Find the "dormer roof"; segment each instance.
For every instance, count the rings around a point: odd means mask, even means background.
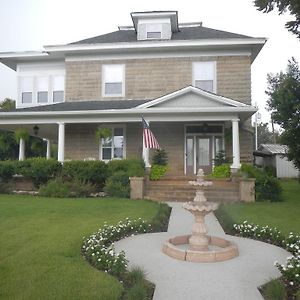
[[[138,20],[147,19],[161,19],[166,18],[170,19],[172,32],[176,32],[179,30],[178,21],[178,12],[176,11],[149,11],[145,12],[132,12],[131,15],[132,20],[135,31],[139,30],[138,29]]]

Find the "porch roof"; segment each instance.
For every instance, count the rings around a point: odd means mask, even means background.
[[[71,123],[128,122],[140,122],[142,114],[149,121],[159,122],[164,121],[229,121],[233,119],[239,119],[243,121],[247,119],[258,110],[254,107],[216,94],[210,93],[195,87],[189,86],[161,97],[151,100],[119,100],[77,101],[17,109],[10,111],[4,111],[0,112],[0,124],[18,124],[49,123],[47,124],[62,122]]]

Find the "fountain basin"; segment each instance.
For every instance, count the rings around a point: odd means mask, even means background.
[[[223,238],[212,236],[207,236],[209,241],[209,246],[213,249],[203,250],[199,250],[195,251],[187,248],[189,245],[189,240],[192,235],[185,235],[181,236],[178,236],[170,239],[164,243],[162,251],[167,255],[173,258],[184,261],[195,262],[219,262],[228,260],[233,258],[239,255],[238,249],[236,244]]]

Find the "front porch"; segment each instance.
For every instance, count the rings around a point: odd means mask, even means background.
[[[214,165],[214,160],[220,151],[224,149],[226,157],[231,161],[232,171],[239,169],[241,161],[246,162],[252,162],[252,134],[249,125],[249,118],[256,111],[254,107],[189,86],[175,92],[153,100],[131,100],[67,102],[30,108],[18,109],[14,111],[0,113],[0,128],[14,131],[20,127],[28,129],[29,134],[48,140],[48,149],[51,143],[58,143],[57,157],[59,161],[82,159],[106,160],[139,157],[144,159],[146,167],[150,167],[151,161],[152,149],[143,148],[143,132],[141,118],[145,118],[162,149],[167,151],[169,163],[168,175],[189,175],[196,174],[198,168],[203,168],[206,173],[210,173]],[[99,127],[110,128],[112,133],[111,137],[106,139],[96,139],[96,131]],[[20,139],[20,160],[24,159],[24,151],[25,143]]]

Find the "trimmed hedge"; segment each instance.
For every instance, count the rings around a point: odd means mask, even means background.
[[[102,161],[85,161],[75,160],[73,161],[69,161],[64,163],[62,173],[63,177],[71,178],[69,179],[73,180],[77,180],[85,183],[89,183],[95,185],[98,189],[102,189],[107,178],[109,174],[108,171],[108,167],[106,163]]]
[[[12,179],[12,178],[15,173],[15,163],[16,162],[7,160],[8,161],[0,161],[0,178],[1,182],[7,182]]]

